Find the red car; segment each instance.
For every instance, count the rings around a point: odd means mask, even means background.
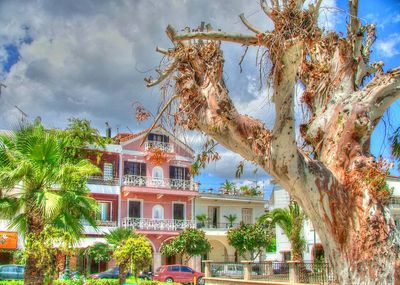
[[[153,280],[157,281],[168,282],[189,283],[193,283],[195,277],[199,285],[204,284],[204,273],[198,272],[187,266],[176,264],[174,265],[167,265],[161,266],[153,276]]]

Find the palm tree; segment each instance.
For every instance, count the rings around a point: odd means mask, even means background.
[[[303,236],[303,227],[305,216],[296,202],[292,201],[289,206],[290,207],[284,209],[280,208],[275,209],[267,213],[260,217],[258,221],[263,224],[271,224],[273,225],[278,224],[282,229],[285,234],[288,238],[291,244],[292,250],[292,260],[298,261],[302,261],[302,253],[305,247],[305,240]]]
[[[206,214],[200,214],[196,216],[196,218],[199,222],[199,224],[202,228],[203,227],[205,226],[205,222],[207,222],[209,220]]]
[[[222,184],[220,189],[222,189],[224,194],[229,194],[233,193],[236,187],[235,183],[231,182],[227,180]]]
[[[0,135],[0,195],[0,217],[10,221],[9,227],[14,227],[23,235],[32,237],[39,236],[46,226],[50,225],[68,231],[76,237],[80,236],[83,230],[82,219],[87,220],[91,226],[96,226],[94,218],[97,211],[97,202],[89,196],[90,193],[86,185],[86,177],[98,172],[98,168],[85,159],[67,156],[65,151],[68,147],[68,137],[61,131],[46,131],[40,123],[37,122],[33,125],[22,126],[20,130],[9,134]],[[43,284],[44,276],[44,269],[39,267],[39,263],[33,255],[28,253],[25,274],[25,284]]]
[[[130,229],[128,228],[118,228],[114,230],[105,235],[106,240],[110,246],[112,251],[114,251],[119,247],[123,246],[129,238],[135,237],[138,235]],[[120,284],[124,284],[126,279],[127,264],[121,264],[117,267],[119,267],[119,282]]]
[[[224,215],[224,217],[229,223],[229,227],[231,228],[233,227],[233,223],[236,221],[237,217],[238,216],[234,214],[230,214],[228,215]]]

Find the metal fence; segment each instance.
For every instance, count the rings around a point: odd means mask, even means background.
[[[327,284],[336,283],[335,275],[331,267],[328,263],[318,262],[314,263],[308,262],[298,263],[294,264],[297,278],[299,283]]]
[[[283,262],[257,262],[259,263],[255,263],[251,264],[251,279],[263,280],[270,281],[289,281],[289,267],[287,263]]]
[[[212,261],[210,271],[211,269],[211,277],[216,277],[234,279],[243,279],[244,275],[244,267],[242,263],[238,263],[232,262],[234,263],[224,262],[213,262]]]
[[[267,261],[263,262],[244,263],[238,262],[210,262],[210,269],[211,277],[234,279],[244,279],[245,275],[245,272],[248,272],[246,276],[252,280],[284,282],[288,282],[294,279],[296,283],[313,284],[333,284],[337,283],[332,267],[327,263],[320,262],[316,263],[306,262],[289,264],[285,262],[276,262]]]

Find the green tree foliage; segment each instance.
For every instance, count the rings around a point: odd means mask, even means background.
[[[181,232],[178,236],[171,241],[163,244],[160,250],[162,254],[168,256],[172,256],[177,255],[186,256],[186,262],[193,256],[203,255],[211,251],[211,246],[205,235],[204,231],[199,229],[187,228]]]
[[[152,252],[150,243],[145,236],[141,235],[137,235],[127,239],[121,244],[115,248],[113,255],[120,269],[119,276],[120,280],[120,284],[124,284],[125,282],[126,269],[130,266],[131,267],[136,281],[137,279],[137,275],[140,270],[143,270],[150,266],[152,261]]]
[[[116,250],[125,244],[129,239],[139,236],[130,229],[126,228],[118,228],[114,230],[105,235],[105,238],[107,242],[110,246],[110,250],[114,252],[113,254],[116,259],[115,254]],[[122,262],[118,264],[119,270],[119,281],[121,285],[125,282],[128,263],[126,263]]]
[[[72,252],[75,239],[69,232],[49,226],[48,226],[38,235],[31,233],[26,236],[25,243],[25,248],[23,252],[24,258],[26,260],[33,257],[36,262],[35,266],[45,274],[44,284],[51,284],[56,275],[57,261],[56,255],[60,253],[68,256]]]
[[[247,224],[241,223],[239,227],[231,229],[228,232],[227,238],[230,245],[235,248],[238,254],[244,257],[248,252],[252,260],[256,259],[260,253],[268,247],[273,237],[273,233],[270,227],[265,227],[259,224]]]
[[[0,135],[0,189],[2,189],[0,197],[0,218],[10,220],[10,227],[16,227],[20,233],[32,236],[39,236],[46,226],[51,226],[68,232],[75,237],[79,237],[83,230],[82,220],[88,221],[90,225],[96,227],[95,218],[98,208],[96,201],[89,196],[90,192],[86,185],[86,177],[99,172],[98,168],[94,166],[87,160],[78,156],[74,156],[67,150],[71,148],[71,143],[74,139],[72,133],[59,130],[55,131],[46,131],[40,123],[36,122],[35,124],[24,126],[19,130],[10,134]],[[40,283],[44,276],[36,267],[37,260],[28,258],[25,274],[25,284],[35,284]]]
[[[395,131],[393,136],[392,139],[392,153],[395,158],[399,163],[400,161],[400,127],[398,127]],[[400,169],[400,164],[399,167]]]
[[[289,206],[290,207],[284,209],[280,208],[275,209],[259,218],[259,221],[261,224],[272,223],[273,225],[278,224],[282,229],[284,233],[288,238],[291,244],[292,250],[292,260],[302,260],[302,254],[304,250],[306,244],[305,239],[303,235],[303,228],[304,224],[305,216],[300,207],[295,201],[292,201]]]
[[[98,263],[103,262],[108,262],[111,258],[111,249],[109,245],[107,244],[98,242],[93,245],[89,247],[85,250],[85,254],[94,260],[94,261]]]

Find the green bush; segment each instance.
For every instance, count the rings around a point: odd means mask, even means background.
[[[24,281],[20,280],[22,281],[0,281],[0,285],[23,285],[24,283]]]

